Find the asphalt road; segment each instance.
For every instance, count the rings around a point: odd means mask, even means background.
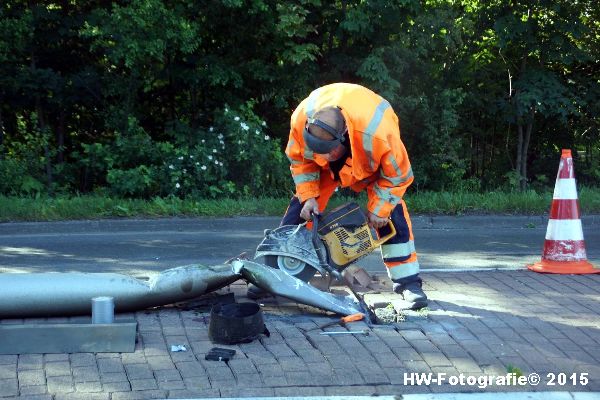
[[[244,251],[252,253],[262,237],[264,229],[277,226],[279,218],[241,217],[239,218],[195,219],[115,220],[44,223],[0,223],[0,272],[42,272],[46,271],[117,272],[140,276],[173,267],[190,264],[217,264]],[[413,218],[415,241],[422,269],[474,268],[521,268],[527,263],[540,261],[548,217],[491,216],[437,217],[417,216]],[[600,265],[600,216],[583,217],[584,232],[589,260],[596,265]],[[379,253],[375,252],[358,263],[372,273],[384,271]]]

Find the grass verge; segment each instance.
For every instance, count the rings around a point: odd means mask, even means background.
[[[0,222],[19,221],[43,221],[114,218],[125,217],[132,218],[183,217],[278,216],[282,215],[290,199],[285,198],[209,199],[156,198],[148,200],[111,198],[92,195],[85,196],[28,198],[0,196]],[[445,214],[452,215],[475,214],[522,214],[541,215],[548,212],[552,199],[552,192],[540,193],[533,191],[524,192],[492,192],[482,193],[460,192],[411,192],[405,196],[410,214]],[[600,214],[600,188],[581,188],[579,194],[582,214]],[[364,206],[366,202],[366,196],[362,194],[355,199],[336,196],[331,201],[330,208],[354,199]]]

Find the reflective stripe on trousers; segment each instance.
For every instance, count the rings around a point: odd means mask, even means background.
[[[391,215],[391,219],[397,233],[390,239],[381,246],[382,259],[387,268],[388,276],[395,281],[411,277],[419,273],[419,264],[414,244],[414,240],[410,218],[403,199],[393,210]],[[380,235],[384,236],[389,233],[389,228],[386,227],[379,230]]]

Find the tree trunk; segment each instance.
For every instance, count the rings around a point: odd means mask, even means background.
[[[497,126],[496,121],[494,118],[492,129],[492,138],[491,143],[489,156],[489,160],[485,169],[487,169],[487,166],[491,166],[493,162],[495,150],[495,146],[494,139],[496,138],[497,130]]]
[[[52,194],[52,185],[53,181],[52,172],[52,164],[49,140],[44,140],[44,149],[45,165],[47,185],[48,194]],[[40,93],[35,93],[35,109],[37,116],[38,127],[41,135],[46,135],[47,130],[47,126],[45,122],[44,113],[41,103]],[[34,73],[36,69],[36,60],[35,55],[32,50],[31,56],[31,60],[30,67]]]
[[[125,98],[123,110],[124,110],[122,124],[120,133],[129,135],[129,117],[131,116],[139,85],[136,81],[137,81],[138,74],[136,70],[132,70],[128,78],[127,91]]]
[[[522,152],[523,148],[523,136],[524,138],[523,129],[523,125],[520,123],[517,124],[518,139],[517,146],[517,150],[516,165],[515,170],[518,175],[519,183],[519,187],[521,187],[522,178],[521,174],[522,168],[523,156]]]
[[[53,175],[52,172],[52,157],[50,149],[49,137],[47,140],[44,140],[44,149],[45,165],[47,185],[48,194],[52,194]],[[36,96],[36,111],[38,119],[38,124],[41,135],[45,136],[47,131],[47,127],[43,113],[39,96]]]
[[[167,58],[167,63],[166,70],[168,77],[169,84],[168,85],[168,95],[169,99],[168,112],[169,113],[168,118],[168,122],[171,122],[175,120],[177,115],[176,106],[176,90],[174,87],[173,76],[172,71],[174,63],[169,55]]]
[[[342,53],[344,53],[346,49],[348,40],[348,35],[344,34],[343,30],[340,30],[340,39],[339,37],[340,45],[340,49]],[[341,5],[341,10],[342,14],[340,20],[345,20],[347,12],[347,2],[346,0],[342,0]]]
[[[535,107],[530,108],[529,118],[526,129],[523,144],[522,156],[520,176],[521,176],[520,185],[521,190],[525,190],[527,186],[527,170],[528,150],[534,121]]]
[[[2,100],[0,97],[0,148],[3,144],[4,136],[4,125],[2,109],[1,104],[2,104]],[[4,156],[4,151],[0,151],[0,160],[2,160]]]
[[[65,118],[65,110],[61,108],[59,116],[59,119],[57,131],[57,147],[58,145],[57,162],[61,165],[64,161],[64,156],[65,128],[64,124]]]
[[[200,117],[198,97],[197,88],[193,85],[192,85],[189,92],[191,108],[191,126],[192,130],[196,130],[200,125]]]
[[[517,126],[518,136],[517,151],[516,166],[515,171],[517,172],[519,179],[519,187],[522,191],[526,189],[527,185],[527,171],[528,149],[529,145],[534,121],[535,107],[531,107],[530,109],[528,118],[526,124],[520,122]]]
[[[517,146],[516,168],[515,168],[519,181],[518,183],[520,190],[525,190],[527,182],[526,178],[527,150],[529,143],[529,137],[531,133],[531,127],[533,123],[533,119],[528,119],[524,116],[519,115],[518,99],[520,95],[520,89],[514,89],[515,94],[514,96],[517,101],[514,105],[515,109],[515,115],[517,122],[518,141]],[[519,71],[519,76],[523,75],[526,69],[527,56],[524,56],[521,61],[521,65]],[[527,126],[524,133],[524,125]]]
[[[509,121],[507,128],[504,144],[504,150],[505,148],[504,155],[506,156],[507,160],[510,165],[511,169],[514,168],[514,163],[515,159],[511,156],[512,151],[511,146],[511,142],[512,137],[511,130],[511,125]]]

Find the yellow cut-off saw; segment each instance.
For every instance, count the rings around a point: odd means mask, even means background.
[[[323,277],[327,274],[331,277],[341,280],[341,273],[346,267],[369,254],[376,248],[395,235],[396,231],[391,221],[385,226],[379,230],[369,227],[366,215],[357,204],[352,202],[334,209],[321,217],[312,215],[313,228],[309,230],[306,223],[298,225],[284,225],[272,230],[266,230],[264,238],[257,248],[255,258],[264,257],[264,263],[272,267],[278,268],[297,278],[307,282],[319,271]]]

